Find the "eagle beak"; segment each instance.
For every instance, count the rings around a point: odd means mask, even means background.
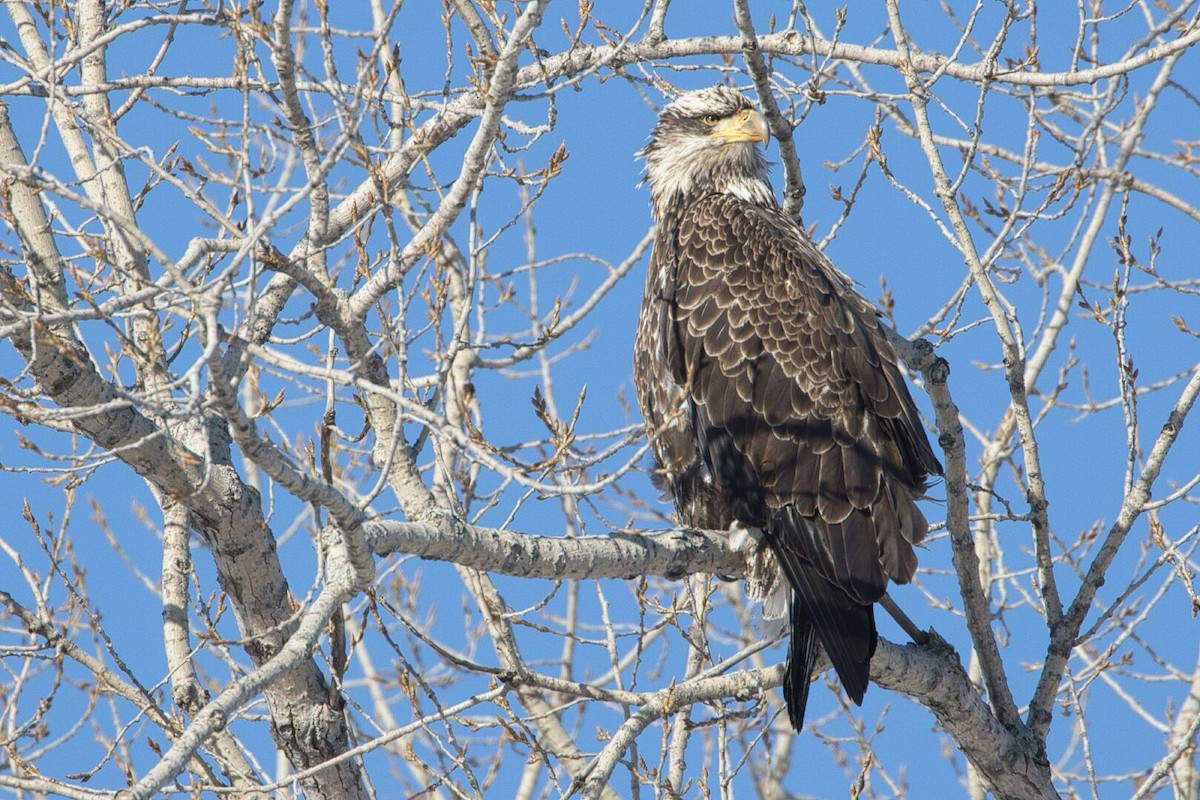
[[[744,109],[736,114],[720,120],[712,130],[712,135],[719,137],[728,142],[744,142],[765,143],[769,141],[770,135],[768,126],[764,117],[761,113],[753,109]]]

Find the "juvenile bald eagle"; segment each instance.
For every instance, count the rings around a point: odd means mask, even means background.
[[[769,140],[766,121],[741,92],[720,86],[683,95],[664,109],[644,153],[657,230],[636,343],[635,381],[664,486],[670,490],[683,525],[699,529],[753,528],[760,534],[747,562],[751,594],[765,596],[782,575],[790,589],[791,638],[784,690],[790,720],[797,731],[802,727],[809,684],[821,644],[851,699],[861,705],[877,640],[873,609],[891,581],[909,582],[917,565],[913,548],[927,533],[927,522],[915,503],[931,474],[942,473],[875,310],[776,202],[761,145]]]

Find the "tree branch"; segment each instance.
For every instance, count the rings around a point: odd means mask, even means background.
[[[735,19],[742,36],[742,53],[747,66],[753,78],[763,111],[778,144],[785,171],[785,181],[783,211],[803,229],[803,203],[806,190],[803,180],[801,165],[793,138],[793,127],[790,120],[784,118],[775,99],[772,88],[770,71],[762,56],[757,35],[754,29],[748,0],[734,0]]]
[[[363,534],[376,555],[406,554],[512,576],[554,580],[611,578],[630,579],[650,574],[678,580],[697,572],[734,576],[744,574],[745,566],[742,556],[728,548],[725,532],[679,530],[641,535],[615,533],[607,536],[553,537],[453,523],[451,531],[439,524],[374,520],[363,523]]]

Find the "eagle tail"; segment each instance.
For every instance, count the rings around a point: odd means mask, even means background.
[[[861,704],[869,682],[869,666],[878,642],[872,606],[861,604],[823,577],[811,563],[802,558],[787,542],[814,533],[815,521],[791,512],[779,516],[773,521],[790,530],[780,530],[774,525],[768,540],[795,594],[792,607],[792,628],[785,698],[793,726],[799,731],[803,721],[809,682],[816,657],[816,641],[823,646],[848,696],[857,704]]]
[[[803,728],[811,677],[815,668],[819,649],[819,642],[815,631],[802,604],[794,599],[791,602],[791,633],[783,688],[786,705],[790,721],[794,730],[799,731]]]

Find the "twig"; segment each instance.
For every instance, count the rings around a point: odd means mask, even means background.
[[[806,190],[804,184],[801,166],[793,138],[793,126],[782,114],[772,92],[770,71],[762,56],[749,7],[749,0],[735,0],[735,17],[742,39],[742,51],[744,60],[753,78],[761,106],[779,147],[785,171],[785,183],[783,211],[803,229],[803,203]]]

